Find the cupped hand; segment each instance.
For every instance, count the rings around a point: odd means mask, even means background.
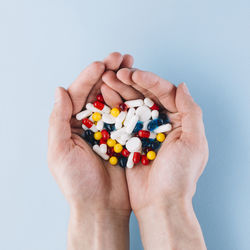
[[[50,117],[48,159],[49,167],[52,173],[63,192],[71,207],[80,209],[86,211],[92,211],[92,213],[103,211],[109,211],[115,215],[129,216],[131,209],[124,169],[112,166],[108,163],[102,160],[93,152],[91,147],[79,136],[82,132],[81,125],[74,117],[83,107],[88,102],[93,101],[100,90],[100,87],[103,83],[101,78],[103,73],[107,70],[112,70],[116,71],[120,68],[125,67],[131,67],[133,63],[133,58],[129,55],[122,55],[118,53],[112,53],[102,62],[95,62],[89,65],[78,77],[67,90],[59,87],[56,91],[54,107]]]

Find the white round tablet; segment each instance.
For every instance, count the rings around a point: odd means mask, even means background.
[[[140,107],[139,106],[136,110],[136,114],[139,116],[139,120],[143,122],[149,120],[150,120],[151,116],[151,110],[148,106],[144,105]]]
[[[133,137],[129,139],[126,144],[126,147],[129,152],[139,152],[141,149],[142,144],[140,139],[137,137]]]

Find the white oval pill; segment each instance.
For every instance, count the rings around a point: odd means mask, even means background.
[[[133,137],[129,139],[126,144],[126,147],[129,152],[140,152],[142,144],[140,139],[137,137]]]
[[[128,157],[126,167],[129,168],[133,168],[134,164],[133,160],[134,152],[130,153],[130,155]]]
[[[141,99],[137,99],[135,100],[130,100],[125,102],[125,104],[129,107],[138,107],[143,105],[143,100]]]
[[[100,132],[102,130],[104,126],[104,122],[101,120],[99,120],[96,125],[96,127]]]
[[[139,118],[139,117],[138,115],[134,115],[131,119],[130,122],[129,120],[126,126],[126,132],[129,134],[131,134],[135,127],[137,122],[138,122]]]
[[[153,131],[156,133],[162,133],[170,131],[172,128],[172,126],[169,122],[168,124],[164,124],[158,127]]]
[[[103,111],[96,108],[94,106],[92,103],[88,103],[87,105],[86,103],[86,109],[92,111],[93,112],[97,112],[103,114]]]
[[[124,122],[124,126],[128,125],[127,124],[133,116],[135,113],[135,109],[134,108],[130,108],[128,111]]]
[[[157,110],[152,110],[151,115],[153,120],[158,118],[159,114],[159,111]]]
[[[121,113],[117,116],[115,124],[115,128],[118,129],[122,128],[122,123],[126,117],[127,113],[128,112],[123,111],[121,112],[119,112]]]
[[[91,115],[92,113],[92,111],[88,110],[84,110],[82,111],[76,115],[76,119],[78,120],[81,120]]]
[[[102,116],[103,123],[104,122],[110,124],[115,124],[115,120],[116,122],[115,118],[115,116],[114,118],[111,114],[107,114],[105,112]]]
[[[144,104],[148,106],[148,107],[152,107],[154,104],[154,102],[149,98],[145,98],[144,100]]]
[[[151,117],[151,110],[148,106],[144,105],[140,107],[139,106],[136,110],[136,114],[139,116],[139,120],[143,122],[149,120]]]

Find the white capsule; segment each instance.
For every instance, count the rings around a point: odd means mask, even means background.
[[[142,145],[141,140],[137,137],[133,137],[129,139],[126,144],[126,147],[129,152],[139,152],[141,151],[141,147]]]
[[[129,140],[132,136],[133,135],[126,133],[128,132],[124,132],[124,134],[123,132],[121,136],[120,136],[122,140],[126,140],[125,141]]]
[[[76,119],[79,120],[84,120],[82,119],[86,118],[92,114],[92,111],[88,110],[84,110],[82,111],[76,115]]]
[[[134,164],[133,160],[134,152],[130,153],[130,155],[128,157],[126,167],[129,168],[133,168]]]
[[[131,119],[134,115],[135,113],[135,109],[134,108],[130,108],[127,113],[124,123],[124,126],[128,125],[127,124]]]
[[[94,145],[93,147],[93,151],[95,151],[99,156],[105,160],[108,160],[109,158],[109,156],[101,151],[100,146],[98,145]]]
[[[114,118],[111,114],[107,114],[105,112],[102,116],[103,123],[104,122],[110,124],[115,124],[115,120],[116,122],[115,118],[115,116]]]
[[[142,130],[149,130],[147,129],[148,123],[152,120],[147,120],[149,121],[145,121],[143,124],[143,126]]]
[[[100,131],[103,129],[104,125],[104,124],[103,120],[99,120],[96,125],[96,128]]]
[[[104,113],[105,113],[109,114],[110,112],[110,108],[106,105],[105,104],[102,110],[100,110]]]
[[[144,104],[148,106],[148,107],[152,107],[154,104],[153,100],[152,100],[149,98],[145,98],[144,100]]]
[[[125,103],[129,108],[134,107],[138,107],[143,105],[143,100],[141,99],[138,99],[134,100],[130,100],[125,102]]]
[[[111,139],[115,140],[120,137],[121,137],[121,136],[125,130],[125,127],[122,128],[111,132],[110,135]]]
[[[149,120],[150,120],[151,116],[151,109],[145,105],[144,105],[140,107],[139,106],[136,110],[136,114],[139,116],[139,120],[143,122]]]
[[[123,111],[122,112],[121,111],[117,117],[116,116],[115,128],[118,129],[122,128],[122,123],[126,117],[127,113],[128,112]]]
[[[88,119],[94,123],[94,121],[91,115]]]
[[[150,132],[150,136],[147,138],[151,139],[155,139],[156,137],[156,133],[152,132]]]
[[[172,126],[169,122],[168,124],[164,124],[158,127],[153,131],[156,133],[160,133],[169,132],[172,128]]]
[[[159,111],[157,110],[152,110],[151,115],[153,120],[158,118],[159,114]]]
[[[135,127],[139,119],[139,116],[138,115],[134,115],[131,119],[127,124],[125,127],[126,128],[126,132],[129,134],[131,134]]]
[[[99,130],[95,127],[97,126],[93,124],[91,128],[89,128],[93,133],[94,131],[94,133],[98,131]]]
[[[84,130],[88,130],[89,128],[83,124],[82,123],[82,127]]]
[[[100,147],[101,152],[104,154],[108,153],[107,152],[107,144],[101,144]]]
[[[87,103],[86,105],[86,109],[91,111],[94,112],[98,112],[102,114],[105,113],[103,111],[96,108],[94,106],[92,103]]]

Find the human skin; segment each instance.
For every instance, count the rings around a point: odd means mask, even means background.
[[[64,88],[57,88],[55,95],[55,101],[53,110],[50,117],[48,148],[48,166],[70,205],[70,217],[68,235],[68,250],[89,249],[129,249],[129,226],[128,226],[131,209],[128,193],[126,178],[124,169],[110,165],[105,161],[101,160],[92,150],[89,146],[79,135],[82,131],[79,123],[73,116],[82,109],[86,102],[93,101],[102,84],[101,77],[106,70],[117,70],[123,67],[131,67],[133,63],[133,58],[129,55],[122,56],[120,53],[112,53],[102,62],[94,62],[87,67],[72,84],[66,91]],[[104,87],[103,92],[110,90]]]
[[[205,244],[200,227],[192,206],[192,198],[196,189],[196,184],[206,164],[208,157],[208,147],[202,119],[202,112],[199,106],[195,103],[188,90],[186,84],[180,84],[177,88],[168,81],[163,79],[152,73],[139,70],[129,69],[122,69],[117,72],[117,79],[114,72],[108,71],[103,75],[103,79],[106,84],[116,92],[120,93],[123,98],[129,99],[140,98],[142,94],[151,98],[165,109],[169,111],[168,113],[174,128],[168,135],[161,147],[156,158],[150,165],[146,166],[138,164],[131,169],[126,169],[126,175],[128,186],[131,206],[138,220],[143,244],[144,248],[157,250],[164,249],[206,249]],[[136,95],[134,90],[138,90]]]

